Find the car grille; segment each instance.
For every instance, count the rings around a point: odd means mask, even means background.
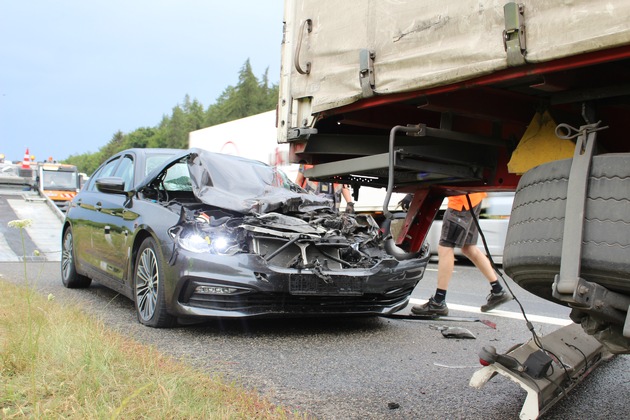
[[[234,295],[216,295],[194,294],[184,304],[196,307],[221,311],[231,311],[249,313],[293,313],[297,314],[320,313],[354,313],[377,312],[383,308],[395,306],[405,301],[414,289],[405,289],[387,295],[377,294],[365,294],[358,296],[349,295],[345,296],[320,296],[298,295],[275,293],[250,293]]]
[[[300,247],[294,244],[288,246],[282,250],[278,251],[280,247],[285,245],[286,241],[281,241],[277,238],[265,237],[254,237],[251,244],[252,252],[256,253],[262,256],[273,256],[268,263],[281,267],[290,267],[294,265],[297,257],[303,255]],[[312,244],[305,248],[304,253],[307,264],[317,260],[321,262],[326,261],[328,269],[341,269],[339,250],[339,245],[331,244],[320,244],[316,245]],[[305,260],[301,260],[303,264]]]

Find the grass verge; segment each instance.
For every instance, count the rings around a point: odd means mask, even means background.
[[[211,377],[108,329],[101,323],[87,316],[78,309],[57,304],[51,296],[47,299],[31,289],[0,281],[0,390],[0,418],[80,418],[247,419],[271,419],[304,418],[281,407],[276,407],[256,394],[216,377]]]

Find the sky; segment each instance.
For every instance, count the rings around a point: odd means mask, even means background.
[[[256,76],[260,78],[268,68],[270,83],[279,82],[283,11],[283,0],[0,0],[0,152],[9,160],[22,160],[27,148],[38,162],[52,156],[54,160],[62,160],[73,154],[93,153],[108,143],[117,131],[128,133],[138,128],[157,126],[164,115],[170,115],[173,107],[183,103],[186,94],[208,108],[228,86],[237,84],[239,71],[248,58]]]

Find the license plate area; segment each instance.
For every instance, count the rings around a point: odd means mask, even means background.
[[[359,277],[335,277],[327,281],[321,278],[314,276],[309,276],[297,275],[290,278],[289,292],[293,295],[328,296],[358,296],[363,295],[363,287],[364,279]]]

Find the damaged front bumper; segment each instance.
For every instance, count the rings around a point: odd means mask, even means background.
[[[271,265],[257,255],[240,254],[229,256],[199,255],[180,250],[178,263],[168,269],[174,271],[165,278],[178,279],[176,283],[165,286],[173,292],[168,294],[174,300],[168,305],[173,315],[184,317],[243,317],[331,315],[375,315],[393,313],[405,307],[414,288],[422,277],[429,259],[428,253],[414,260],[399,261],[392,258],[382,260],[370,268],[359,268],[336,270],[295,269]]]

